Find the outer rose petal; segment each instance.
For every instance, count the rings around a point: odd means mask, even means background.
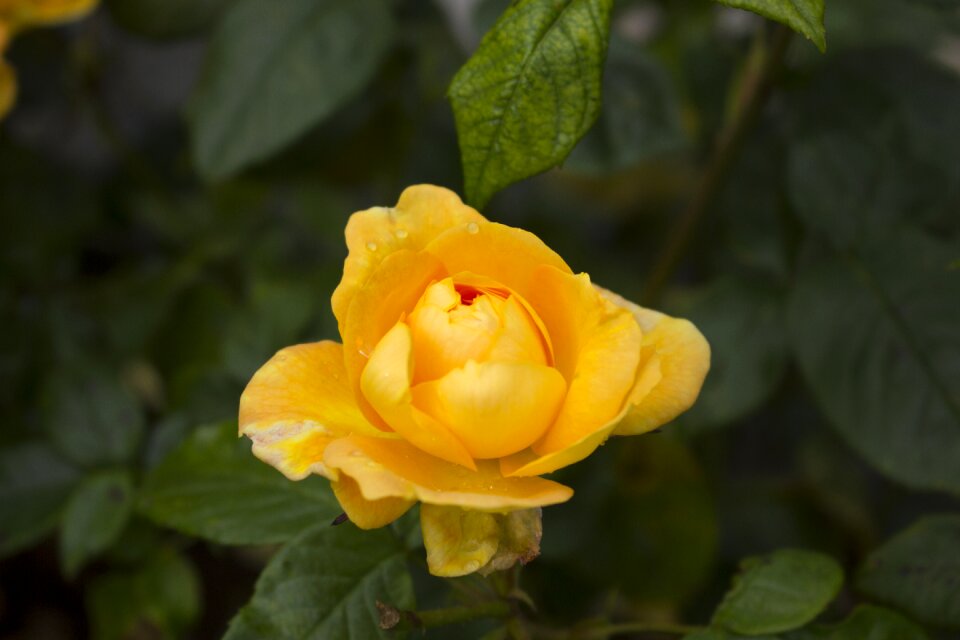
[[[333,311],[343,334],[349,308],[354,296],[384,259],[395,251],[402,250],[419,251],[438,235],[449,228],[471,222],[477,223],[484,222],[485,218],[472,208],[462,203],[458,195],[447,189],[430,185],[416,185],[408,188],[402,193],[396,207],[377,207],[354,213],[348,222],[345,233],[349,253],[344,265],[343,276],[332,297]]]
[[[634,384],[640,358],[641,330],[631,314],[600,296],[585,273],[575,277],[551,267],[540,267],[535,271],[538,287],[529,300],[540,316],[553,339],[557,366],[570,383],[564,404],[555,422],[533,449],[537,454],[544,455],[561,451],[591,435],[609,423],[621,410],[628,393]]]
[[[600,287],[595,287],[604,298],[631,312],[643,331],[640,354],[640,362],[630,391],[619,413],[594,432],[585,434],[578,440],[561,449],[539,456],[529,451],[501,459],[501,470],[504,475],[513,477],[537,475],[551,472],[585,458],[610,435],[634,435],[650,431],[671,420],[691,406],[696,399],[709,367],[710,354],[709,345],[697,329],[688,321],[670,317],[658,312],[642,308]],[[561,348],[556,346],[559,362]]]
[[[412,311],[423,292],[429,284],[446,276],[441,263],[430,254],[401,250],[387,257],[367,279],[362,288],[355,292],[346,323],[341,332],[344,343],[344,357],[346,372],[360,408],[370,421],[378,426],[386,428],[385,424],[371,408],[360,392],[360,377],[370,355],[381,339],[404,315]]]
[[[542,531],[540,509],[516,511],[505,514],[493,514],[454,507],[423,505],[421,509],[421,525],[430,573],[437,576],[450,577],[465,575],[477,571],[484,575],[511,567],[518,561],[525,563],[539,555],[539,547]]]
[[[420,513],[421,526],[429,571],[435,576],[448,577],[460,576],[475,572],[490,561],[494,556],[499,545],[500,528],[494,515],[480,511],[424,504]]]
[[[324,464],[331,472],[345,474],[357,481],[364,499],[371,500],[394,497],[420,501],[426,504],[457,506],[483,511],[503,512],[566,502],[574,493],[571,489],[555,482],[540,478],[503,478],[495,461],[480,461],[476,472],[431,456],[405,441],[396,441],[357,435],[352,435],[332,442],[324,452]]]
[[[378,431],[368,423],[358,409],[347,381],[343,363],[343,350],[340,344],[330,341],[291,346],[280,351],[257,371],[245,389],[240,400],[239,423],[240,433],[253,439],[253,452],[260,459],[274,466],[291,479],[302,479],[312,472],[329,475],[322,463],[324,449],[334,439],[354,432],[391,437]]]
[[[399,498],[385,498],[373,501],[366,500],[362,495],[356,482],[347,476],[341,475],[338,481],[331,483],[335,496],[346,514],[355,525],[362,529],[374,529],[387,525],[401,516],[416,503],[411,500],[406,500]]]
[[[631,311],[644,331],[642,362],[637,384],[628,401],[629,409],[624,419],[614,431],[614,435],[634,435],[648,432],[672,420],[692,406],[697,398],[710,365],[710,348],[708,342],[695,326],[687,320],[674,318],[639,306],[614,293],[598,287],[604,297]]]
[[[531,292],[538,287],[535,274],[537,268],[542,265],[548,265],[567,273],[572,272],[562,259],[533,234],[523,230],[492,222],[473,222],[451,228],[434,239],[424,250],[438,257],[449,273],[470,272],[483,275],[513,290],[529,301]]]
[[[448,428],[422,412],[413,405],[411,386],[414,365],[411,332],[408,326],[401,322],[396,324],[381,340],[375,349],[361,377],[361,390],[371,405],[390,426],[415,446],[435,456],[475,470],[475,463],[464,445]]]

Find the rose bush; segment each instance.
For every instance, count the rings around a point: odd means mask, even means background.
[[[97,5],[97,0],[0,0],[0,120],[4,117],[12,106],[16,98],[17,89],[16,76],[12,68],[3,58],[12,37],[21,30],[35,26],[52,25],[77,19],[84,16]]]
[[[643,308],[592,284],[587,274],[574,274],[562,259],[531,233],[489,221],[445,188],[424,185],[407,188],[394,208],[377,207],[353,214],[345,230],[349,253],[331,303],[344,344],[328,341],[283,348],[254,375],[240,399],[239,431],[253,441],[253,453],[295,481],[315,472],[328,478],[345,513],[359,528],[383,527],[421,501],[421,522],[430,572],[445,576],[502,569],[539,553],[540,507],[569,500],[572,489],[540,476],[584,459],[611,435],[641,435],[671,420],[694,403],[709,367],[710,347],[692,323]]]

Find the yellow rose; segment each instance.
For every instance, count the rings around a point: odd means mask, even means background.
[[[584,459],[610,436],[645,433],[673,419],[694,403],[710,364],[709,344],[691,323],[640,307],[592,284],[587,274],[574,274],[564,261],[531,233],[489,221],[446,189],[422,184],[405,190],[395,208],[377,207],[353,214],[345,230],[349,254],[331,302],[344,344],[326,341],[283,348],[254,375],[240,399],[239,431],[253,440],[253,453],[294,480],[316,473],[328,478],[345,513],[360,528],[376,528],[392,522],[419,500],[429,568],[436,575],[449,576],[502,569],[539,553],[540,507],[569,500],[573,490],[539,476]]]
[[[13,70],[2,57],[13,35],[20,30],[36,26],[53,25],[81,18],[92,10],[97,4],[98,0],[0,0],[0,120],[5,116],[15,101],[17,90],[16,77]]]

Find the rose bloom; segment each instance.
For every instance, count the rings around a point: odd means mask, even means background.
[[[343,343],[324,341],[283,348],[255,374],[240,399],[239,431],[253,440],[253,453],[295,481],[316,473],[328,478],[343,510],[360,529],[378,528],[393,521],[418,502],[429,569],[435,575],[452,576],[503,569],[536,556],[540,549],[540,507],[569,500],[573,490],[541,476],[586,458],[610,436],[643,434],[675,418],[695,401],[709,367],[710,347],[692,323],[645,309],[591,283],[587,274],[574,274],[565,262],[532,233],[489,221],[446,189],[422,184],[405,190],[395,208],[376,207],[353,214],[346,227],[347,255],[342,279],[331,299]]]
[[[0,120],[4,117],[12,106],[16,98],[17,88],[16,77],[13,70],[3,57],[12,36],[20,30],[36,26],[53,25],[77,19],[84,16],[96,6],[98,0],[0,0]]]

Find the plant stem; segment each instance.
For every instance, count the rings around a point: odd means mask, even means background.
[[[578,626],[571,629],[557,629],[533,625],[535,636],[547,640],[602,640],[624,634],[637,634],[642,633],[681,636],[703,630],[704,627],[671,623],[630,622],[614,624],[599,624],[595,623],[591,626]]]
[[[682,636],[702,630],[702,627],[678,624],[652,623],[636,622],[638,623],[625,623],[608,625],[585,630],[572,636],[577,640],[602,640],[613,636],[630,633],[652,633]]]
[[[482,602],[472,606],[454,607],[422,611],[410,611],[400,610],[380,602],[376,602],[380,615],[380,628],[390,630],[402,630],[423,629],[448,625],[484,618],[508,618],[514,613],[511,603],[501,600]]]
[[[779,24],[774,30],[768,50],[759,65],[748,66],[742,82],[732,115],[719,134],[716,147],[701,177],[691,200],[678,218],[652,271],[642,298],[642,304],[649,306],[657,302],[664,288],[674,273],[698,226],[716,198],[733,163],[739,153],[746,135],[758,118],[769,95],[773,80],[781,66],[790,40],[791,31]],[[758,39],[758,47],[766,46],[762,39]]]

